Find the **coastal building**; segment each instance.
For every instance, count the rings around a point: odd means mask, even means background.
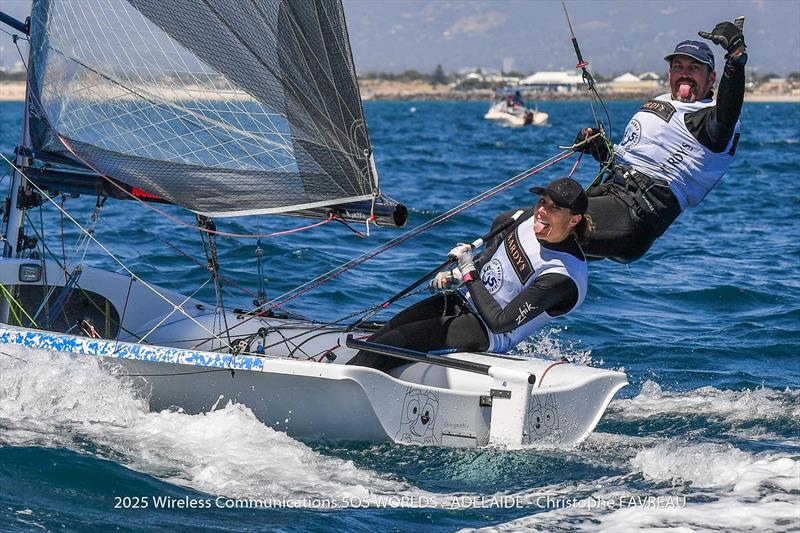
[[[575,92],[582,83],[581,75],[563,71],[541,71],[520,80],[520,86],[529,91],[556,92]]]
[[[603,84],[603,88],[612,92],[644,92],[658,89],[661,83],[656,74],[653,80],[653,73],[648,73],[648,79],[643,79],[642,76],[637,76],[629,72],[627,72],[615,78],[607,84]]]
[[[450,86],[456,90],[467,89],[474,89],[501,88],[516,87],[521,80],[517,77],[505,75],[496,69],[478,67],[476,68],[463,68],[457,71],[456,76],[456,81]]]
[[[660,83],[664,79],[666,79],[666,75],[660,75],[654,72],[647,72],[638,76],[640,80],[645,81],[656,81]]]

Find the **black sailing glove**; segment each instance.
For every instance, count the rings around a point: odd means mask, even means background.
[[[608,147],[603,139],[602,135],[597,136],[585,143],[579,146],[577,146],[585,141],[595,133],[591,128],[584,128],[579,131],[576,137],[574,144],[575,146],[574,150],[583,153],[589,153],[593,158],[602,163],[603,163],[608,159],[609,155]]]
[[[726,59],[739,49],[746,46],[741,28],[734,23],[725,21],[717,24],[710,33],[702,31],[698,32],[699,36],[725,48],[727,52]]]

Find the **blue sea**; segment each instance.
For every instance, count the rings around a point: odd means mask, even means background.
[[[627,266],[601,260],[590,265],[590,291],[583,306],[519,348],[520,353],[627,371],[631,383],[616,396],[591,437],[573,449],[438,449],[388,444],[300,442],[259,423],[245,405],[223,405],[207,415],[149,411],[147,400],[100,368],[93,359],[54,359],[38,351],[4,348],[0,354],[0,531],[522,531],[798,531],[800,527],[800,263],[800,104],[747,103],[742,113],[742,135],[731,171],[701,205],[684,213],[643,259]],[[550,114],[549,127],[508,129],[481,120],[487,103],[367,102],[365,108],[383,191],[409,206],[410,220],[406,229],[372,228],[367,239],[336,223],[263,241],[268,296],[276,297],[416,227],[561,151],[558,146],[571,144],[578,129],[594,122],[587,102],[540,102],[539,109]],[[380,302],[440,263],[453,244],[483,235],[497,213],[533,203],[529,188],[570,172],[572,157],[471,208],[288,303],[286,307],[314,319],[333,320]],[[173,207],[166,209],[189,226],[179,225],[133,202],[108,202],[94,227],[97,238],[144,280],[189,294],[207,280],[207,272],[186,256],[205,260],[192,215]],[[257,289],[255,240],[219,238],[221,273],[254,293]],[[283,217],[258,217],[218,221],[219,229],[241,233],[264,233],[306,225],[308,221]],[[117,270],[119,266],[96,246],[84,247],[68,221],[64,228],[64,254]],[[22,103],[0,103],[0,151],[9,156],[18,140]],[[61,255],[61,217],[53,207],[30,212],[31,222],[43,223],[49,245]],[[615,141],[641,102],[609,103]],[[89,224],[95,198],[68,198],[64,207],[82,224]],[[230,306],[247,306],[253,298],[229,284],[224,300]],[[585,157],[574,175],[586,186],[598,167]],[[198,296],[214,302],[214,291],[207,286]],[[395,304],[390,313],[412,303],[419,295]]]

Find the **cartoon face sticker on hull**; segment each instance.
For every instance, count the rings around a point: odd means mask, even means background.
[[[554,394],[548,394],[543,397],[534,393],[530,399],[527,420],[529,442],[540,442],[557,443],[561,442],[560,426],[558,408]]]
[[[413,443],[427,445],[440,445],[440,433],[438,437],[435,428],[439,405],[439,397],[437,392],[409,388],[404,397],[400,428],[394,437],[396,441],[404,443]]]

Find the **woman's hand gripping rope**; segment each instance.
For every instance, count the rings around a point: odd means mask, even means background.
[[[433,293],[439,291],[449,290],[460,285],[463,280],[463,276],[458,267],[454,267],[453,269],[439,272],[434,279],[429,282],[429,291]]]
[[[476,271],[473,261],[473,244],[459,243],[448,253],[449,261],[457,261],[457,266],[449,270],[439,272],[429,283],[429,288],[430,292],[434,292],[442,290],[448,290],[461,284],[465,274],[469,274]]]

